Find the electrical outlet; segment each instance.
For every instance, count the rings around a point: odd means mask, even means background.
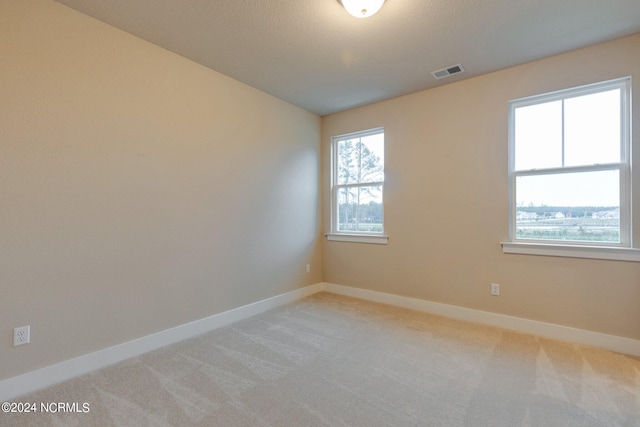
[[[13,347],[26,344],[30,343],[30,325],[26,326],[14,328],[13,333]]]
[[[306,264],[306,273],[310,273],[311,271],[311,266],[310,264]]]
[[[492,283],[491,286],[491,295],[498,296],[500,295],[500,284]]]

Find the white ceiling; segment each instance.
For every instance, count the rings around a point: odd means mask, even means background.
[[[640,0],[388,0],[377,15],[367,19],[358,19],[349,15],[336,0],[56,0],[61,3],[307,110],[322,115],[429,88],[593,44],[640,32]],[[431,71],[462,63],[467,73],[439,80],[434,80]]]

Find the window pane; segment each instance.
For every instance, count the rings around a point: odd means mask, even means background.
[[[528,176],[521,176],[516,178],[516,239],[527,239],[603,242],[620,242],[620,211],[619,188],[619,170],[601,171]]]
[[[382,133],[359,138],[356,138],[338,141],[337,146],[337,185],[373,182],[380,182],[384,180],[384,134]]]
[[[614,90],[572,98],[565,99],[565,166],[587,165],[620,161],[620,88]]]
[[[337,198],[338,199],[337,212],[338,222],[337,227],[337,231],[381,233],[383,231],[382,222],[382,185],[370,186],[344,188],[339,188]]]
[[[538,169],[562,166],[562,100],[522,107],[515,108],[515,170],[523,170]]]

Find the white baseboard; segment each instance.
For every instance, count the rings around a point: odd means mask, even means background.
[[[201,334],[256,315],[321,291],[329,292],[375,302],[383,303],[424,312],[503,328],[606,349],[640,357],[640,340],[632,339],[558,325],[477,310],[380,292],[328,283],[319,283],[312,285],[214,315],[111,347],[81,356],[20,375],[0,381],[0,403],[124,360]]]
[[[5,401],[52,385],[107,366],[124,360],[201,334],[253,316],[305,297],[323,290],[323,283],[318,283],[214,315],[117,345],[71,359],[49,366],[0,381],[0,403]]]
[[[391,305],[462,320],[523,332],[574,343],[592,346],[635,356],[640,356],[640,340],[633,339],[569,327],[472,309],[386,293],[328,283],[322,283],[322,289],[328,292]]]

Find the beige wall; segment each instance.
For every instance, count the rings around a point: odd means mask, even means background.
[[[336,114],[323,118],[324,229],[329,231],[329,149],[331,136],[380,126],[384,126],[386,144],[385,227],[390,238],[388,246],[333,242],[324,243],[324,281],[368,289],[542,321],[631,338],[640,339],[640,263],[503,254],[499,243],[508,239],[507,118],[509,100],[629,75],[633,75],[633,126],[640,130],[640,34],[634,36],[553,57],[430,90]],[[640,164],[640,132],[634,132],[635,164]],[[491,282],[502,284],[502,296],[493,298],[489,292]],[[640,241],[640,208],[635,215],[636,242]],[[635,175],[635,200],[640,202],[640,176]]]
[[[321,281],[319,172],[320,118],[49,0],[0,0],[0,380],[15,375]],[[11,329],[31,324],[32,344],[11,348]],[[312,274],[305,274],[305,263],[312,263]]]

